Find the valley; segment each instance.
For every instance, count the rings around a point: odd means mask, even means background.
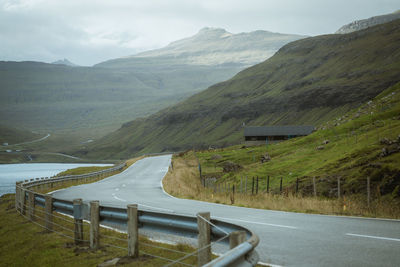
[[[400,35],[399,27],[400,21],[399,20],[351,33],[317,36],[296,41],[283,46],[274,56],[263,62],[242,71],[229,80],[216,84],[186,100],[147,117],[138,119],[124,124],[120,129],[74,152],[78,157],[120,159],[146,153],[173,151],[180,151],[188,149],[204,149],[210,147],[222,147],[241,143],[243,136],[243,126],[274,125],[313,125],[317,127],[369,101],[400,80],[400,48],[397,41]]]

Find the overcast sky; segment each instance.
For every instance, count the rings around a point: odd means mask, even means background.
[[[203,27],[218,27],[234,33],[262,30],[285,33],[316,35],[332,33],[343,25],[352,21],[393,12],[400,9],[400,0],[233,0],[0,0],[0,60],[22,61],[27,60],[50,62],[65,58],[79,65],[92,65],[110,59],[134,54],[146,50],[162,47],[173,41],[196,34]]]

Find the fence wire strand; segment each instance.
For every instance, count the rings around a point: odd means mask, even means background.
[[[224,234],[228,235],[230,234],[221,228],[217,226],[210,221],[206,219],[200,215],[198,214],[197,216],[212,226],[213,226],[217,229],[223,232]]]
[[[58,218],[62,220],[70,223],[74,223],[74,221],[72,220],[66,219],[68,218],[66,215],[67,218],[60,216],[59,216],[54,213],[59,213],[57,212],[50,213],[45,211],[46,210],[35,209],[35,211],[39,211],[40,213],[50,215],[56,218]],[[29,206],[24,205],[27,207]]]
[[[141,242],[140,245],[143,245],[154,248],[162,249],[167,251],[180,253],[186,255],[190,254],[182,251],[181,251],[167,248],[153,245],[143,242]]]
[[[119,249],[126,251],[128,251],[128,248],[125,248],[111,244],[107,243],[101,243],[105,246],[107,246]]]
[[[19,214],[22,216],[29,221],[30,221],[35,224],[51,232],[53,232],[61,236],[63,236],[70,239],[75,240],[75,238],[65,234],[61,232],[56,231],[52,229],[47,228],[46,226],[39,223],[35,221],[30,220],[29,217],[21,213]],[[88,242],[88,240],[82,240],[78,239],[77,241],[81,241]]]
[[[170,262],[174,262],[174,260],[166,258],[161,256],[153,255],[152,254],[141,251],[139,252],[142,253],[144,255],[150,256],[156,258],[164,260]],[[188,263],[178,262],[181,264],[187,266],[195,266],[197,265],[186,264]],[[168,265],[162,265],[165,266],[170,266]]]
[[[127,242],[129,240],[120,238],[107,235],[101,234],[100,235],[101,239],[102,237],[112,239],[119,241]]]
[[[171,266],[177,263],[179,263],[183,260],[198,253],[199,252],[210,247],[219,242],[220,242],[230,236],[229,235],[229,234],[221,238],[216,241],[209,244],[201,248],[198,248],[195,252],[188,254],[185,256],[176,260],[173,262],[164,266]]]

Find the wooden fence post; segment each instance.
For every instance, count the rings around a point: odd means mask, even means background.
[[[138,217],[137,204],[132,204],[128,205],[128,256],[133,258],[137,258],[139,255],[139,240],[138,221]]]
[[[21,201],[20,199],[21,205],[21,214],[24,215],[26,214],[26,190],[23,188],[21,188],[21,197],[20,195]]]
[[[19,194],[20,196],[20,191],[19,184],[17,181],[16,184],[15,191],[16,189],[15,198],[15,208],[18,213],[19,210],[20,197]]]
[[[74,225],[74,240],[76,245],[81,244],[83,240],[83,228],[82,209],[82,199],[74,199],[73,201],[73,205]]]
[[[368,175],[367,180],[367,200],[368,208],[370,208],[370,178]]]
[[[231,200],[231,204],[234,204],[235,200],[235,184],[233,184],[232,187],[232,193]]]
[[[240,193],[243,193],[243,176],[241,176],[240,181]]]
[[[297,177],[296,182],[296,196],[298,194],[299,184],[299,180]]]
[[[210,212],[202,212],[197,214],[197,219],[199,235],[198,236],[198,249],[200,250],[198,253],[198,266],[202,266],[207,263],[211,261],[211,231],[210,224],[207,222],[210,221]]]
[[[246,195],[247,193],[247,177],[246,175],[245,182],[245,191],[244,189]]]
[[[90,204],[90,248],[96,250],[98,249],[100,245],[99,234],[99,201],[91,201]]]
[[[340,175],[337,179],[337,185],[338,193],[337,196],[338,194],[338,199],[340,199],[341,195],[341,186]]]
[[[254,175],[252,178],[252,195],[254,195],[254,185],[255,187]]]
[[[267,193],[269,193],[270,180],[270,176],[268,176],[267,179]]]
[[[128,222],[128,256],[131,257],[136,258],[139,256],[139,252],[138,231],[138,205],[136,204],[131,204],[127,206]]]
[[[34,219],[35,206],[34,199],[34,193],[32,191],[28,191],[28,199],[29,211],[28,216],[29,214],[29,219],[33,221]]]
[[[52,214],[53,210],[52,203],[53,205],[53,200],[51,195],[47,195],[47,194],[43,197],[45,197],[45,226],[48,232],[52,231],[53,227],[53,216]]]
[[[229,240],[230,249],[232,249],[244,242],[246,241],[246,232],[244,231],[235,231],[230,233]]]
[[[314,175],[313,180],[313,192],[315,198],[317,195],[316,184],[316,180]]]
[[[259,179],[257,175],[256,184],[256,196],[258,193],[258,191]]]
[[[282,187],[283,177],[281,177],[280,182],[280,194],[282,194]]]

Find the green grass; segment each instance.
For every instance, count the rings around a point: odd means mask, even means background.
[[[194,248],[184,244],[171,245],[152,241],[140,235],[140,253],[138,259],[127,258],[127,240],[127,235],[105,228],[101,227],[100,232],[100,249],[96,251],[89,249],[87,241],[79,245],[74,245],[72,240],[62,235],[71,236],[73,227],[72,219],[57,213],[54,219],[54,230],[62,234],[48,233],[39,224],[43,225],[44,209],[35,206],[35,224],[15,211],[15,194],[8,194],[0,198],[0,241],[0,266],[96,266],[103,262],[118,257],[123,259],[119,265],[126,266],[162,266],[169,262],[149,255],[153,255],[176,260],[186,254],[194,252]],[[94,182],[108,177],[114,173],[88,181],[71,181],[57,184],[50,188],[34,191],[42,193],[81,184]],[[83,174],[97,171],[113,167],[81,167],[72,169],[59,173],[58,176]],[[89,240],[89,225],[84,223],[84,240]],[[196,254],[183,262],[189,264],[196,264],[197,258]],[[141,158],[135,158],[127,161],[129,166]]]
[[[85,174],[99,171],[104,170],[115,167],[113,166],[92,166],[90,167],[80,167],[72,169],[71,169],[58,173],[57,176],[78,175]]]
[[[260,190],[266,190],[266,177],[270,175],[270,182],[271,190],[275,191],[279,190],[280,178],[283,177],[283,185],[293,191],[296,179],[300,179],[300,191],[306,195],[311,195],[310,186],[314,176],[317,180],[319,194],[328,197],[333,197],[336,193],[330,190],[335,187],[338,176],[343,178],[342,190],[349,195],[356,194],[366,194],[366,176],[371,177],[372,192],[375,196],[393,194],[393,197],[399,197],[400,177],[400,153],[397,152],[385,157],[380,156],[383,148],[394,149],[399,146],[400,122],[400,83],[386,91],[369,104],[363,106],[335,120],[322,125],[318,131],[306,137],[297,138],[280,143],[250,147],[235,146],[222,149],[198,152],[197,155],[202,165],[203,175],[220,177],[220,181],[227,181],[238,185],[241,179],[256,177],[261,177]],[[227,161],[232,161],[245,167],[239,173],[222,173],[222,164]],[[270,154],[272,160],[266,163],[261,163],[260,158],[266,153]],[[389,146],[381,143],[384,138],[397,142]],[[213,160],[216,154],[221,155],[220,159]],[[329,140],[329,144],[323,145],[324,140]],[[318,151],[319,146],[324,148]],[[333,126],[339,122],[339,126]]]
[[[398,84],[384,91],[372,101],[342,116],[321,125],[319,130],[309,135],[274,144],[247,147],[240,145],[217,149],[197,151],[196,155],[202,167],[202,173],[205,178],[215,177],[219,185],[228,184],[229,188],[235,185],[237,194],[235,205],[251,207],[328,214],[335,214],[395,218],[400,218],[400,87],[400,82]],[[201,190],[198,178],[190,169],[198,166],[192,162],[184,164],[182,174],[174,174],[169,184],[176,184],[178,179],[180,186],[176,188],[172,187],[169,192],[179,197],[200,199],[220,203],[231,204],[230,193],[217,193],[212,189]],[[223,172],[223,166],[226,161],[231,161],[244,167],[236,172]],[[259,196],[251,196],[253,178],[259,178]],[[369,208],[367,204],[367,177],[370,177],[371,202]],[[337,181],[339,177],[341,182],[341,200],[337,200]],[[261,164],[261,158],[266,152],[270,155],[271,161]],[[318,199],[313,197],[313,180],[315,176]],[[179,160],[189,162],[189,154],[184,154]],[[243,189],[247,177],[247,194],[239,194]],[[267,176],[270,180],[270,194],[265,194],[267,190]],[[381,156],[383,149],[394,152],[389,155]],[[280,181],[283,177],[283,191],[280,193]],[[299,179],[299,189],[296,193],[296,183]],[[347,210],[343,209],[343,204],[347,204]],[[389,139],[393,144],[386,144]],[[328,144],[322,144],[328,139]],[[182,175],[188,178],[178,178]],[[321,145],[323,150],[317,149]]]
[[[144,254],[150,254],[173,259],[179,258],[183,254],[176,252],[171,252],[161,248],[172,249],[190,254],[194,250],[189,246],[181,244],[175,245],[162,244],[151,241],[143,237],[140,237],[140,253],[138,259],[130,259],[126,257],[127,253],[126,251],[107,245],[108,244],[127,248],[127,242],[116,240],[114,238],[127,239],[127,235],[102,228],[100,231],[101,235],[111,237],[100,239],[101,249],[94,251],[88,248],[88,244],[74,245],[72,240],[53,232],[49,233],[43,228],[20,215],[15,211],[14,202],[14,194],[9,194],[0,197],[0,266],[95,266],[108,260],[118,257],[124,258],[124,264],[121,266],[162,266],[166,264],[166,261],[151,257]],[[55,218],[54,221],[66,228],[73,230],[72,219],[62,216],[64,218]],[[84,238],[86,241],[89,237],[89,228],[86,223],[84,226]],[[61,232],[66,235],[71,235],[71,232],[67,231],[55,226],[55,230]],[[192,257],[185,263],[196,264],[196,257]],[[41,208],[36,207],[36,214],[40,215]],[[44,223],[41,219],[36,218],[36,223]]]
[[[17,129],[13,128],[7,127],[0,125],[0,149],[3,150],[8,149],[7,146],[3,146],[3,143],[8,143],[9,146],[19,143],[26,142],[38,139],[42,137],[44,137],[39,134],[30,132],[31,131]]]

